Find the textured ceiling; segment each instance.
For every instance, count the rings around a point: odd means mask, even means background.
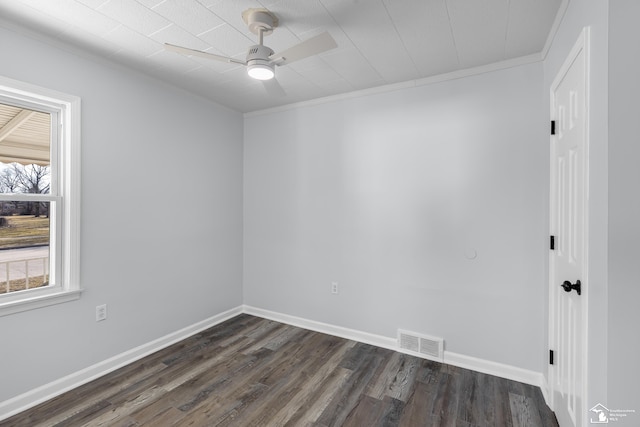
[[[168,82],[204,96],[238,111],[247,112],[359,90],[418,79],[536,54],[542,50],[563,0],[12,0],[0,2],[0,15],[4,19],[134,68]],[[165,42],[244,60],[247,48],[257,40],[245,25],[240,14],[247,8],[267,8],[279,17],[279,26],[263,42],[277,52],[324,31],[329,31],[338,44],[336,49],[276,69],[276,78],[287,94],[282,97],[268,95],[261,82],[249,78],[243,66],[176,54],[162,48]]]

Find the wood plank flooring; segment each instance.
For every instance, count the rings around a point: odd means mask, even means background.
[[[318,427],[341,426],[372,427],[376,426],[527,427],[558,426],[554,416],[546,405],[539,389],[532,386],[414,357],[388,350],[247,315],[240,315],[225,322],[4,421],[0,421],[0,426],[260,426],[303,426]]]

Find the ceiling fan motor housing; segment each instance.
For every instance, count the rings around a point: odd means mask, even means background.
[[[261,45],[254,45],[249,48],[247,56],[246,63],[249,75],[254,78],[261,80],[266,80],[271,79],[275,75],[274,64],[268,57],[275,52],[267,46]]]
[[[247,63],[251,63],[251,61],[256,60],[262,60],[270,63],[269,57],[274,54],[274,51],[268,47],[263,45],[254,45],[249,48],[246,59]]]

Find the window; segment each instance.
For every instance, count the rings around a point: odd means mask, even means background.
[[[80,140],[80,102],[79,98],[6,78],[0,77],[0,316],[76,299],[80,296],[79,272]]]

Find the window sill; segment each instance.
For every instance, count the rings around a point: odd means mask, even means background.
[[[67,302],[79,299],[82,292],[79,288],[78,290],[63,291],[50,294],[36,296],[8,302],[4,303],[0,302],[0,317],[21,312]]]

